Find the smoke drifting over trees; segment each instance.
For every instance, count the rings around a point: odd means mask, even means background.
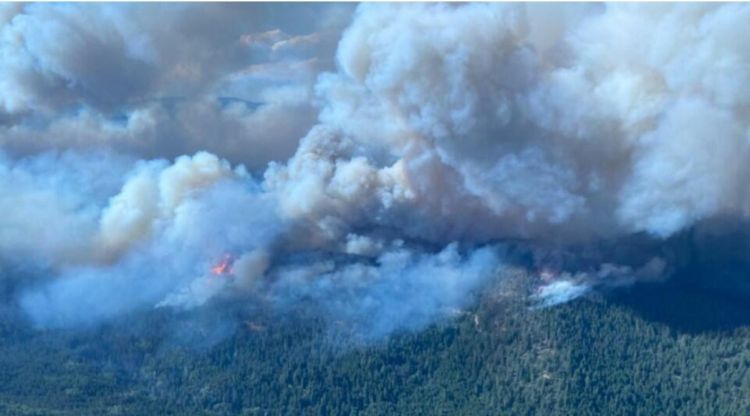
[[[38,327],[94,325],[146,308],[208,308],[216,299],[237,299],[282,308],[306,301],[378,338],[400,329],[418,329],[467,305],[483,284],[520,268],[543,285],[531,298],[544,307],[579,296],[594,288],[666,278],[683,256],[673,254],[675,235],[700,225],[716,233],[711,221],[743,222],[750,212],[745,182],[750,176],[750,89],[750,7],[743,5],[611,5],[425,4],[341,6],[337,5],[4,5],[0,11],[0,210],[1,278],[14,281],[12,295]]]

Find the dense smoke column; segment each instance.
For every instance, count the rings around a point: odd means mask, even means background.
[[[519,267],[538,288],[531,300],[546,307],[601,288],[663,279],[685,265],[687,253],[747,220],[749,200],[743,184],[748,175],[750,49],[746,5],[608,5],[426,4],[337,6],[231,5],[32,5],[5,5],[0,11],[0,107],[1,183],[0,254],[9,271],[28,261],[40,265],[34,273],[5,272],[3,278],[15,281],[20,304],[38,327],[93,325],[148,308],[199,309],[224,299],[276,305],[280,310],[311,299],[323,311],[377,336],[424,326],[467,305],[485,283]],[[322,17],[312,25],[306,17],[313,11]]]

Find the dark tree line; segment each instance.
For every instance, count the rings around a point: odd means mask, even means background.
[[[0,414],[17,415],[306,415],[686,415],[747,415],[750,411],[750,329],[743,325],[726,325],[714,330],[704,325],[698,331],[673,324],[677,318],[696,319],[695,305],[728,321],[741,312],[727,314],[722,299],[676,297],[672,301],[654,293],[634,291],[619,298],[585,299],[550,309],[530,311],[522,303],[486,298],[474,309],[449,322],[440,323],[418,333],[397,335],[378,344],[359,344],[345,333],[334,333],[322,321],[311,317],[281,319],[273,315],[245,315],[231,334],[212,345],[198,346],[175,335],[175,324],[166,316],[157,312],[141,317],[139,328],[124,329],[122,324],[84,331],[33,331],[7,316],[0,330]]]

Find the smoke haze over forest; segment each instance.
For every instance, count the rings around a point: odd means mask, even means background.
[[[8,305],[17,305],[37,328],[94,326],[149,309],[200,310],[226,300],[284,310],[302,302],[312,302],[333,321],[347,321],[374,339],[401,330],[418,330],[469,305],[485,285],[511,273],[523,273],[539,287],[528,298],[533,307],[553,306],[594,290],[645,281],[663,281],[705,247],[721,247],[703,254],[707,262],[733,261],[747,266],[750,160],[750,8],[744,4],[459,4],[6,4],[0,5],[0,274]]]

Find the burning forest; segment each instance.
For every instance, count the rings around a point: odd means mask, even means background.
[[[93,327],[145,309],[200,310],[226,298],[284,309],[303,301],[316,304],[329,320],[352,322],[375,339],[399,331],[420,329],[472,304],[484,286],[522,268],[535,288],[525,294],[535,307],[549,307],[592,293],[643,282],[662,282],[713,238],[726,240],[735,262],[746,265],[745,243],[750,199],[744,190],[750,164],[748,6],[740,4],[690,5],[383,4],[298,6],[280,14],[269,4],[218,5],[8,4],[0,6],[0,247],[3,271],[2,278],[13,282],[7,294],[36,328]]]

